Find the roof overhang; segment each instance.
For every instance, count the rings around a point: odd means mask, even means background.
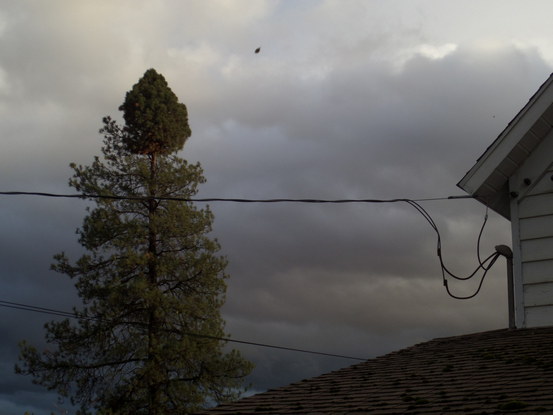
[[[553,73],[496,139],[487,149],[457,185],[469,194],[490,208],[506,218],[510,219],[509,179],[524,162],[530,154],[548,134],[553,129]]]

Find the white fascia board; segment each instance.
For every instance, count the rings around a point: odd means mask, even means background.
[[[530,100],[478,160],[477,162],[461,180],[457,185],[471,195],[477,194],[477,192],[500,164],[509,154],[553,102],[553,89],[551,85],[553,82],[553,74],[548,79],[538,90]]]
[[[520,237],[520,225],[518,208],[518,204],[517,200],[513,199],[510,201],[511,229],[512,234],[513,272],[514,307],[515,315],[515,328],[524,328],[526,324],[525,319],[525,314],[523,290],[522,267]]]

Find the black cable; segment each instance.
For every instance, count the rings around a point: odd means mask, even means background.
[[[475,270],[472,273],[465,277],[461,277],[454,274],[444,265],[442,257],[440,255],[440,261],[443,271],[448,275],[457,280],[466,281],[472,279],[481,269],[484,271],[488,271],[491,267],[495,261],[491,261],[496,254],[496,251],[487,257],[482,263],[479,263]],[[486,266],[486,262],[490,262],[490,264]]]
[[[300,198],[296,199],[292,198],[254,199],[238,198],[189,198],[161,196],[153,198],[157,200],[192,202],[223,202],[246,203],[297,203],[320,204],[370,203],[379,203],[414,202],[433,201],[472,198],[472,196],[466,195],[458,195],[454,196],[416,199],[399,198],[391,199],[312,199],[308,198],[304,199]],[[127,200],[148,200],[152,197],[140,196],[122,196],[110,195],[88,194],[84,193],[80,194],[63,194],[40,192],[6,191],[0,191],[0,195],[11,196],[37,196],[59,198],[98,199]]]
[[[54,315],[64,317],[69,317],[73,318],[76,317],[74,313],[67,312],[58,310],[40,307],[33,306],[24,304],[0,300],[0,306],[3,307],[17,309],[21,310],[32,311],[41,313]]]
[[[247,203],[298,203],[321,204],[367,203],[397,203],[401,202],[409,204],[419,212],[429,224],[435,232],[437,236],[437,253],[439,260],[444,284],[449,295],[458,299],[466,299],[474,297],[458,297],[451,294],[447,285],[446,274],[457,280],[468,280],[474,277],[480,269],[484,270],[484,274],[477,291],[478,293],[488,270],[492,267],[496,260],[495,253],[492,254],[482,262],[480,256],[480,241],[488,216],[488,212],[486,209],[486,215],[477,240],[477,254],[479,265],[471,274],[466,277],[460,277],[456,275],[447,268],[443,260],[441,246],[441,236],[438,227],[431,216],[418,202],[425,201],[447,200],[469,198],[474,198],[474,196],[466,195],[459,195],[440,198],[412,199],[405,198],[387,199],[296,199],[286,198],[264,199],[222,198],[196,198],[162,197],[164,196],[155,197],[156,200],[178,201],[187,202],[224,202]],[[4,191],[0,191],[0,195],[18,195],[51,197],[64,198],[97,199],[130,200],[150,200],[152,197],[132,196],[124,196],[89,194],[60,194],[40,192]],[[489,261],[488,265],[485,264]]]
[[[484,220],[479,233],[477,241],[477,257],[480,264],[482,265],[482,263],[480,255],[480,244],[482,235],[488,219],[488,206],[486,206],[486,212],[484,218]]]
[[[292,348],[283,346],[271,345],[267,344],[248,341],[239,340],[227,338],[221,338],[214,336],[203,335],[190,333],[185,333],[186,335],[191,336],[210,339],[227,341],[241,344],[257,346],[261,347],[278,349],[282,350],[298,352],[318,355],[341,358],[364,361],[369,360],[366,358],[362,358],[328,353],[308,350],[304,349]]]
[[[444,285],[448,294],[455,299],[462,300],[466,300],[471,299],[478,295],[480,291],[487,273],[496,261],[501,254],[496,252],[490,256],[493,257],[488,268],[484,268],[484,272],[481,278],[478,286],[476,290],[473,294],[466,296],[459,296],[455,295],[451,292],[449,288],[447,279],[444,278]]]
[[[365,361],[368,358],[362,358],[342,355],[289,347],[268,344],[235,339],[233,339],[226,337],[220,337],[187,332],[182,332],[183,335],[192,337],[201,338],[255,346],[295,352],[305,353],[323,356]],[[46,314],[70,318],[80,319],[82,318],[90,320],[99,320],[101,319],[90,317],[79,317],[77,314],[54,309],[41,307],[1,300],[0,301],[0,307],[9,308]]]
[[[461,277],[456,275],[447,268],[443,259],[441,245],[441,235],[437,226],[430,214],[419,204],[412,200],[406,202],[416,209],[427,221],[436,233],[437,237],[437,255],[439,259],[443,282],[447,292],[452,298],[460,300],[467,300],[475,297],[480,291],[487,274],[496,261],[500,254],[496,252],[492,253],[483,261],[481,261],[479,253],[480,245],[480,241],[488,216],[488,212],[486,209],[486,215],[477,240],[478,260],[479,263],[477,268],[472,273],[465,277]],[[449,288],[446,274],[455,279],[465,281],[474,277],[481,268],[484,272],[476,291],[472,294],[467,296],[458,296],[453,294]]]

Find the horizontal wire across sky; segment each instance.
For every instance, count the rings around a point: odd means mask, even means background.
[[[461,199],[471,199],[475,197],[468,195],[453,195],[455,196],[410,199],[406,198],[382,199],[334,199],[286,198],[257,199],[235,198],[204,198],[156,197],[152,199],[169,201],[192,202],[220,202],[243,203],[293,203],[316,204],[331,204],[372,203],[376,204],[391,203],[407,203],[416,209],[427,221],[437,234],[438,246],[440,245],[440,235],[437,227],[430,215],[420,206],[417,202],[437,201]],[[65,194],[41,192],[7,191],[0,191],[0,196],[32,196],[58,198],[89,199],[134,200],[151,200],[153,197],[137,196],[126,196],[91,194]],[[277,349],[323,356],[363,361],[368,359],[363,358],[322,352],[249,341],[191,333],[183,333],[184,335],[247,345]],[[78,319],[80,317],[75,313],[3,300],[0,300],[0,307],[9,308]],[[441,255],[440,248],[438,254],[443,273],[445,267]],[[491,268],[491,264],[488,269],[484,268],[486,272]],[[485,273],[480,284],[481,285],[485,276]],[[455,276],[448,272],[449,275]],[[482,233],[482,228],[479,239]]]
[[[380,203],[417,202],[462,199],[474,198],[469,195],[454,195],[456,196],[411,199],[407,198],[381,199],[320,199],[298,198],[282,198],[260,199],[234,198],[193,198],[171,197],[158,196],[152,198],[158,200],[193,202],[223,202],[246,203],[299,203],[322,204],[368,203]],[[139,196],[122,196],[110,195],[88,194],[63,194],[40,192],[6,191],[0,191],[0,195],[9,196],[35,196],[59,198],[98,199],[131,200],[148,200],[153,197]]]

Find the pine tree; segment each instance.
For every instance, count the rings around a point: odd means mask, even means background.
[[[41,352],[25,342],[21,342],[19,373],[32,375],[34,381],[68,398],[85,413],[92,411],[102,414],[184,414],[196,411],[209,402],[219,402],[236,398],[242,390],[242,381],[252,368],[236,351],[223,351],[224,324],[220,312],[226,288],[225,259],[217,255],[219,248],[217,241],[209,238],[213,216],[208,207],[200,209],[191,203],[164,199],[173,197],[189,198],[196,194],[198,185],[205,181],[200,164],[191,164],[175,155],[190,135],[186,107],[178,101],[161,75],[150,68],[128,94],[122,107],[125,123],[123,127],[107,116],[99,133],[104,135],[103,158],[96,157],[90,166],[70,165],[75,170],[69,184],[79,192],[114,197],[96,199],[78,232],[80,244],[87,250],[73,265],[64,253],[57,255],[53,269],[74,279],[83,307],[73,309],[78,319],[48,322],[45,326],[47,342],[54,348]]]
[[[132,153],[147,154],[167,154],[180,150],[191,133],[188,122],[188,116],[186,106],[178,101],[176,95],[172,92],[163,76],[157,73],[154,69],[149,69],[140,80],[126,95],[125,101],[119,108],[123,113],[125,124],[122,137],[125,145]]]

